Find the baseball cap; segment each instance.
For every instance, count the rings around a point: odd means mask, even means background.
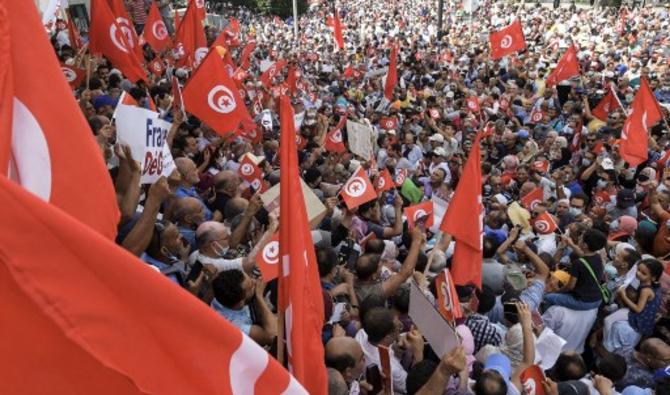
[[[569,281],[571,277],[569,273],[565,271],[561,270],[558,270],[551,272],[551,275],[564,285],[568,284]]]
[[[443,143],[444,141],[444,136],[440,134],[435,134],[431,136],[430,135],[429,141],[434,142]]]
[[[557,383],[558,389],[558,393],[562,395],[590,395],[590,391],[587,384],[583,382],[576,380],[566,381]]]
[[[448,156],[444,148],[440,147],[438,147],[433,150],[434,155],[444,157]]]
[[[523,130],[523,129],[518,131],[517,136],[522,139],[527,139],[529,136],[529,132],[527,130]]]
[[[484,370],[493,370],[499,373],[507,384],[509,382],[511,374],[511,365],[510,361],[508,357],[501,353],[496,353],[488,356],[485,363]]]
[[[617,205],[622,208],[627,208],[631,207],[635,205],[635,195],[633,190],[629,189],[623,189],[617,193]]]
[[[604,158],[601,163],[601,165],[600,165],[603,170],[613,170],[614,168],[614,164],[611,158]]]
[[[519,266],[514,264],[509,264],[504,266],[505,283],[510,285],[515,291],[519,291],[524,290],[527,286],[527,280],[525,276]]]
[[[107,95],[103,95],[95,98],[93,105],[96,110],[103,106],[108,105],[115,107],[117,103],[117,100],[116,100],[111,97]]]

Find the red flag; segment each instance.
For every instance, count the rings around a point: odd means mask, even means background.
[[[279,259],[279,233],[275,233],[270,240],[256,257],[256,262],[261,272],[262,278],[265,283],[269,282],[278,277],[279,269],[278,265]]]
[[[524,394],[545,395],[544,388],[543,390],[542,383],[545,378],[542,369],[536,365],[532,365],[527,368],[521,373],[520,378],[522,385]]]
[[[362,167],[359,168],[350,178],[345,184],[341,192],[343,198],[347,206],[350,210],[359,206],[369,201],[376,199],[377,195],[371,182]]]
[[[531,222],[536,232],[540,234],[550,234],[555,232],[558,228],[558,227],[552,216],[547,212],[543,212],[543,213],[534,218]]]
[[[521,202],[524,207],[529,210],[533,210],[538,203],[542,203],[544,198],[544,193],[542,187],[538,187],[532,191],[522,197],[521,198]]]
[[[380,119],[380,126],[385,130],[397,130],[398,128],[398,119],[395,117],[385,117]]]
[[[532,169],[537,172],[544,174],[548,172],[549,170],[550,164],[548,160],[537,160],[532,163]]]
[[[240,162],[240,165],[238,170],[241,178],[248,182],[250,182],[262,176],[262,172],[260,168],[254,163],[248,155],[244,155]]]
[[[594,200],[597,205],[603,205],[612,201],[609,193],[605,190],[602,190],[594,194]]]
[[[539,108],[536,108],[531,111],[530,118],[530,123],[535,124],[541,122],[544,116],[544,112]]]
[[[212,51],[203,61],[201,65],[185,87],[183,91],[183,98],[186,109],[220,134],[225,135],[236,130],[242,120],[250,118],[245,105],[241,99],[235,83],[225,70],[224,66],[216,51]]]
[[[478,98],[474,96],[471,96],[466,99],[467,106],[470,111],[473,112],[480,112],[480,104]]]
[[[269,90],[272,86],[272,81],[288,64],[287,60],[279,60],[273,64],[261,75],[260,79],[263,85]]]
[[[481,136],[477,134],[464,167],[462,175],[446,213],[440,226],[440,230],[451,235],[456,241],[454,255],[452,259],[452,276],[456,285],[473,284],[481,288],[483,217],[483,210],[481,192],[482,187],[481,176],[481,165],[480,142]]]
[[[387,73],[386,78],[384,89],[384,95],[387,100],[391,101],[393,98],[393,94],[395,87],[397,83],[397,64],[398,50],[398,46],[395,42],[391,48],[389,69]]]
[[[280,180],[280,211],[282,215],[280,221],[279,254],[281,258],[279,277],[279,287],[278,308],[284,315],[288,362],[293,374],[309,393],[323,395],[327,394],[327,377],[324,359],[324,350],[321,338],[321,333],[324,322],[324,312],[322,292],[316,259],[300,181],[299,168],[295,139],[294,112],[288,97],[282,95],[280,102],[281,135],[280,150],[281,165]]]
[[[161,16],[156,2],[152,2],[143,33],[144,39],[155,52],[161,52],[170,45],[170,39],[167,28]]]
[[[640,87],[631,105],[632,110],[629,114],[624,124],[621,135],[621,141],[620,152],[623,159],[632,166],[636,166],[647,160],[648,156],[648,128],[663,119],[663,116],[658,103],[655,98],[645,78],[642,78]]]
[[[242,120],[238,129],[235,134],[245,139],[246,139],[255,144],[260,144],[263,136],[258,125],[251,118],[247,118]]]
[[[408,173],[407,169],[396,169],[396,172],[394,180],[395,186],[399,188],[403,185],[408,175]]]
[[[203,27],[206,17],[206,15],[205,0],[190,0],[195,6],[195,15],[197,16],[200,27]]]
[[[0,27],[0,44],[5,49],[0,55],[0,155],[0,174],[6,175],[29,191],[55,206],[91,228],[109,238],[115,238],[119,216],[116,194],[98,146],[91,135],[91,131],[65,80],[62,70],[46,35],[36,8],[32,2],[0,1],[0,13],[5,21]],[[3,223],[10,225],[7,229],[17,230],[20,224],[13,221],[10,216],[0,215]],[[5,248],[9,248],[8,244],[0,243]],[[25,240],[27,233],[20,236]]]
[[[67,16],[68,22],[67,26],[68,30],[68,33],[71,45],[74,50],[77,51],[83,46],[83,44],[80,33],[73,19],[70,14],[69,9],[65,11]]]
[[[491,58],[494,60],[521,51],[526,48],[526,43],[522,27],[520,21],[517,19],[510,25],[498,31],[493,32],[489,34],[489,40],[491,47]]]
[[[577,58],[577,52],[573,44],[571,45],[563,55],[559,61],[556,67],[549,76],[546,81],[546,86],[553,86],[560,82],[579,75],[580,73],[580,67]]]
[[[120,28],[122,33],[126,38],[126,42],[140,62],[141,64],[143,60],[143,53],[138,36],[131,19],[129,16],[125,7],[124,0],[107,0],[108,3],[117,24]]]
[[[196,3],[200,2],[204,5],[204,1],[200,0],[196,1],[191,0],[176,33],[174,43],[174,54],[179,66],[187,65],[195,67],[201,63],[208,52],[207,42],[203,28],[202,21],[198,13],[198,7]]]
[[[175,8],[174,13],[174,24],[175,32],[178,31],[181,25],[181,18],[178,11]]]
[[[172,88],[172,95],[173,97],[172,108],[176,110],[180,110],[184,113],[184,107],[182,95],[178,80],[174,75],[171,80]]]
[[[139,104],[135,98],[126,92],[124,91],[121,95],[120,100],[119,98],[119,103],[123,105],[127,105],[139,107]]]
[[[288,89],[291,95],[295,95],[295,94],[297,90],[297,81],[299,77],[300,73],[296,66],[289,66],[286,83],[288,85]]]
[[[213,394],[294,393],[308,394],[288,372],[252,340],[206,305],[127,252],[59,210],[48,205],[0,176],[0,217],[11,226],[0,229],[0,244],[11,253],[11,259],[3,259],[0,268],[0,309],[12,320],[5,320],[0,348],[13,359],[5,369],[2,389],[8,393],[43,394],[91,393],[102,395],[123,394],[183,394],[192,393]],[[35,369],[32,381],[26,379],[20,372]],[[59,270],[45,270],[44,264],[47,260]],[[183,369],[194,361],[199,361],[197,369]],[[25,240],[28,233],[33,241]]]
[[[450,322],[453,322],[458,319],[462,318],[463,315],[460,306],[460,304],[453,279],[449,270],[445,268],[435,279],[435,284],[437,291],[437,304],[438,310],[445,319]]]
[[[606,95],[597,105],[591,112],[593,116],[603,121],[607,121],[610,113],[619,108],[621,108],[621,104],[611,86],[610,86]]]
[[[383,169],[378,175],[375,185],[375,189],[378,194],[384,191],[394,189],[394,183],[390,173],[388,169]]]
[[[77,67],[61,64],[61,69],[66,80],[72,89],[77,89],[80,85],[86,75],[86,71],[83,69]]]
[[[232,59],[231,52],[225,42],[225,36],[222,31],[217,38],[211,46],[211,49],[217,51],[220,56],[223,60],[227,74],[231,76],[235,75],[235,67],[234,63]]]
[[[335,10],[333,20],[333,26],[334,38],[336,45],[337,50],[344,50],[344,43],[341,23],[338,10]]]
[[[133,35],[128,32],[131,28],[134,35],[134,28],[119,24],[118,21],[124,19],[120,17],[115,19],[108,5],[106,0],[92,0],[91,7],[91,28],[89,33],[90,43],[90,51],[93,53],[101,53],[111,61],[114,66],[120,69],[124,76],[134,83],[140,80],[146,80],[146,75],[134,51],[134,44],[127,40]]]
[[[163,62],[158,55],[152,61],[147,64],[147,67],[152,74],[159,77],[163,75],[165,71],[165,66]]]
[[[326,139],[324,147],[327,151],[338,153],[342,153],[347,151],[346,147],[343,141],[341,129],[337,128],[327,133]]]
[[[404,209],[404,213],[407,219],[408,227],[409,230],[412,230],[417,222],[425,218],[425,228],[429,228],[433,225],[434,221],[433,208],[433,202],[429,200],[424,202],[407,207]]]
[[[255,49],[256,45],[256,41],[252,40],[251,41],[247,43],[243,49],[241,54],[239,58],[239,66],[246,70],[250,67],[250,62],[249,60],[251,55]]]

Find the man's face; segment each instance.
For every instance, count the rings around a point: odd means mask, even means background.
[[[189,183],[194,184],[198,183],[200,180],[197,172],[197,168],[194,162],[190,161],[187,165],[185,165],[181,173],[182,179],[186,179]]]
[[[358,345],[352,351],[352,356],[355,362],[354,368],[350,368],[351,370],[350,376],[352,380],[355,380],[362,376],[365,368],[366,368],[365,357],[361,347]]]
[[[413,147],[414,141],[413,135],[408,133],[406,133],[404,138],[404,142],[409,148]]]
[[[161,235],[161,246],[164,255],[168,256],[172,255],[180,259],[185,259],[190,251],[190,246],[188,242],[181,234],[175,224],[170,223],[166,226]]]

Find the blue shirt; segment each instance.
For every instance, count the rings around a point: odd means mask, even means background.
[[[161,271],[166,269],[170,267],[170,265],[163,262],[157,260],[144,253],[140,258],[145,262]],[[166,277],[175,283],[181,286],[179,279],[176,273],[166,274]]]
[[[230,309],[222,305],[215,299],[213,299],[211,305],[212,308],[232,324],[240,329],[244,334],[249,335],[251,327],[253,324],[251,318],[250,310],[248,305],[245,305],[242,309],[238,310]]]
[[[205,211],[205,220],[209,222],[212,218],[212,213],[210,209],[206,206],[194,187],[187,189],[181,186],[175,191],[175,197],[177,198],[192,197],[198,199],[203,207]]]

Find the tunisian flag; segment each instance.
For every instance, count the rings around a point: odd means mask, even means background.
[[[280,103],[281,138],[280,147],[280,209],[279,250],[280,262],[278,307],[285,317],[284,322],[288,364],[292,373],[310,394],[323,395],[327,394],[327,378],[321,333],[324,322],[324,307],[318,269],[300,181],[299,168],[295,141],[294,112],[288,97],[281,96]]]
[[[307,393],[293,377],[252,340],[206,305],[129,253],[60,210],[38,199],[4,177],[0,177],[0,217],[9,225],[0,228],[0,310],[12,319],[4,320],[0,349],[11,362],[3,365],[3,392],[11,394],[201,394]],[[25,371],[31,371],[31,380],[26,380]]]
[[[101,153],[64,77],[56,57],[46,35],[34,4],[30,2],[0,1],[0,13],[4,15],[6,22],[0,26],[0,46],[6,49],[0,52],[0,174],[7,175],[26,189],[109,238],[115,238],[119,215],[115,192]],[[0,215],[1,221],[14,231],[19,224],[8,217]]]
[[[384,90],[384,95],[387,100],[391,101],[393,98],[393,92],[397,83],[397,68],[398,46],[396,43],[393,43],[390,56],[390,62],[388,72],[387,72]]]
[[[337,49],[340,50],[344,49],[344,43],[341,22],[338,10],[335,10],[333,20],[333,26],[334,38],[336,45]]]
[[[353,173],[349,180],[345,184],[340,192],[345,203],[348,209],[353,209],[367,202],[377,198],[377,194],[374,187],[365,172],[363,167],[359,167],[357,171]]]
[[[553,86],[560,82],[579,75],[580,73],[580,67],[577,58],[577,53],[574,45],[571,45],[563,55],[557,64],[556,68],[552,72],[547,78],[546,82],[547,86]]]
[[[161,16],[156,2],[152,2],[145,26],[143,33],[144,39],[155,52],[161,52],[170,45],[170,39],[167,28]]]
[[[282,59],[274,63],[261,75],[260,79],[263,85],[269,90],[272,86],[272,80],[288,65],[287,61]]]
[[[238,60],[239,62],[240,67],[246,70],[250,67],[250,55],[252,54],[256,47],[256,41],[254,40],[250,40],[245,46],[242,51]]]
[[[90,41],[89,48],[92,53],[101,53],[111,61],[114,66],[121,70],[124,76],[134,83],[140,80],[146,80],[146,74],[142,67],[141,63],[136,55],[134,44],[128,39],[133,36],[128,31],[129,27],[118,23],[124,18],[115,18],[106,0],[92,0],[91,7],[91,28],[89,34]]]
[[[520,21],[517,19],[510,25],[498,31],[490,33],[489,40],[491,47],[491,58],[495,60],[522,50],[526,48],[526,44],[525,39]]]
[[[183,89],[183,101],[186,109],[220,134],[225,135],[235,131],[242,120],[250,118],[245,105],[240,96],[235,83],[226,71],[224,65],[217,51],[211,51],[206,57],[196,72]]]
[[[347,151],[346,147],[343,141],[341,129],[337,128],[327,133],[326,139],[324,147],[327,151],[332,152],[339,153],[343,153]]]
[[[483,211],[481,191],[482,186],[481,175],[480,134],[478,134],[474,141],[463,171],[463,174],[441,224],[440,230],[453,236],[456,242],[452,265],[452,275],[456,285],[474,284],[481,289],[483,218]]]
[[[623,159],[631,166],[637,166],[648,159],[648,127],[653,125],[664,118],[658,104],[645,78],[642,78],[640,87],[631,105],[632,110],[629,114],[624,124],[621,135],[621,141],[620,152]]]
[[[606,95],[597,105],[591,112],[593,116],[603,121],[607,121],[610,113],[619,108],[621,108],[621,104],[612,87],[610,86]]]
[[[140,61],[143,59],[143,53],[140,41],[137,34],[131,19],[126,9],[124,0],[107,0],[116,22],[125,36],[128,44]]]
[[[177,64],[181,66],[187,65],[195,67],[201,63],[208,52],[207,42],[202,23],[198,13],[196,4],[201,0],[196,1],[191,0],[177,31],[175,36],[174,49],[174,56],[178,59]]]

